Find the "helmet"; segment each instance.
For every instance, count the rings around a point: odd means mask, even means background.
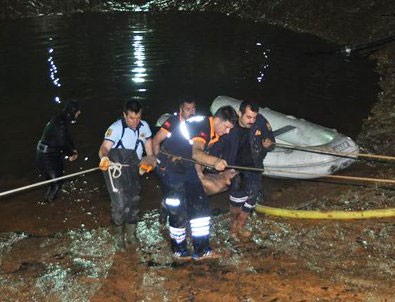
[[[81,110],[81,107],[78,101],[76,100],[71,100],[67,102],[66,103],[64,107],[63,112],[66,118],[66,120],[70,122],[71,123],[75,123],[76,121],[76,113]]]

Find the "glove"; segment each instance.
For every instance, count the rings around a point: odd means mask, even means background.
[[[107,171],[110,166],[110,162],[111,163],[108,157],[107,156],[103,156],[105,157],[102,157],[100,162],[99,165],[100,170],[104,172]]]
[[[152,171],[156,165],[157,164],[156,157],[152,155],[148,156],[143,157],[140,163],[139,167],[139,171],[140,175],[142,175],[144,174]]]
[[[152,171],[153,169],[154,168],[150,165],[143,163],[141,165],[140,163],[139,170],[139,174],[142,175],[146,173],[148,173]]]

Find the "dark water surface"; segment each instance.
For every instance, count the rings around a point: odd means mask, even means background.
[[[333,128],[355,138],[376,97],[378,76],[374,71],[374,63],[361,58],[346,59],[335,55],[311,55],[310,52],[335,49],[339,47],[309,35],[299,34],[264,24],[259,24],[214,14],[197,14],[183,13],[155,15],[140,13],[117,13],[113,14],[83,14],[70,17],[46,17],[4,22],[0,26],[0,80],[1,132],[3,151],[0,157],[0,190],[11,189],[14,180],[19,179],[28,184],[38,180],[34,162],[35,146],[44,126],[52,114],[61,107],[55,102],[71,97],[81,100],[83,113],[78,124],[70,128],[81,156],[77,163],[68,166],[70,170],[90,168],[97,165],[97,151],[106,128],[120,115],[123,102],[134,97],[140,98],[146,106],[144,119],[153,124],[162,113],[177,110],[177,100],[181,94],[190,93],[198,96],[200,112],[206,112],[212,100],[218,95],[227,95],[238,98],[249,97],[258,99],[263,106]]]

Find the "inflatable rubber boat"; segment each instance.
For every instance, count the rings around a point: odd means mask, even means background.
[[[276,148],[271,152],[269,152],[264,160],[264,175],[275,177],[282,177],[302,179],[308,179],[321,177],[349,167],[356,159],[359,150],[358,146],[351,138],[339,133],[334,129],[330,129],[289,115],[285,115],[267,108],[260,108],[259,111],[271,124],[276,140]],[[218,96],[213,102],[210,108],[211,113],[214,114],[218,108],[227,105],[231,105],[237,112],[241,101],[227,96]]]

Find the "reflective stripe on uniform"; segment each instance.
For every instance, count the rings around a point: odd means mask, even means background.
[[[184,228],[179,228],[171,227],[170,225],[169,229],[170,233],[170,238],[173,239],[178,243],[179,243],[183,242],[186,238],[186,229]]]
[[[244,203],[248,200],[248,196],[241,197],[237,197],[230,195],[229,196],[230,201],[235,202],[233,203],[240,204]]]
[[[209,235],[210,221],[210,217],[200,217],[202,218],[198,218],[190,220],[191,229],[192,237],[198,237],[205,236]]]
[[[176,207],[180,205],[180,200],[175,198],[166,198],[165,200],[165,204],[171,206]]]

